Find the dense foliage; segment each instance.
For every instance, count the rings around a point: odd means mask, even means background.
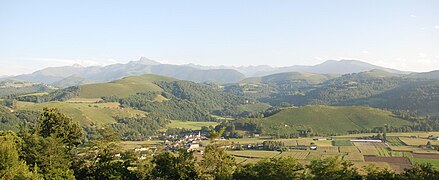
[[[120,104],[125,107],[131,107],[145,111],[154,116],[175,120],[194,121],[212,121],[217,120],[210,114],[217,114],[215,115],[237,117],[240,115],[252,114],[244,111],[237,111],[238,107],[241,105],[249,103],[255,103],[245,98],[239,97],[229,93],[222,92],[209,86],[186,81],[178,81],[168,82],[162,81],[155,83],[165,91],[160,93],[156,92],[150,92],[140,93],[119,99]],[[119,98],[112,96],[114,97],[105,97],[104,100],[109,101],[114,101]],[[157,99],[158,96],[163,99],[159,101]]]
[[[383,71],[374,70],[372,71],[343,75],[343,76],[323,81],[318,84],[309,83],[309,81],[303,80],[285,80],[285,77],[278,77],[278,81],[267,81],[247,82],[239,84],[234,84],[224,87],[225,91],[240,95],[247,97],[252,97],[260,101],[269,103],[273,105],[279,105],[285,102],[294,105],[308,105],[312,104],[327,105],[357,105],[368,106],[396,111],[404,110],[422,115],[439,115],[439,109],[434,108],[438,106],[439,98],[438,94],[439,90],[439,79],[422,79],[388,73]]]
[[[0,106],[0,130],[6,131],[10,130],[16,132],[17,132],[23,127],[29,124],[31,125],[38,119],[39,113],[31,111],[26,111],[22,110],[11,112],[11,110],[6,108],[7,107]]]
[[[111,126],[116,132],[120,134],[122,139],[125,140],[137,141],[146,139],[148,137],[157,135],[159,130],[165,127],[165,125],[170,122],[164,118],[147,116],[148,117],[134,117],[128,118],[120,117],[116,117],[118,123],[111,124]]]
[[[61,89],[53,91],[47,94],[41,95],[28,95],[16,97],[15,99],[22,101],[28,102],[32,102],[39,103],[53,101],[64,101],[78,96],[79,94],[79,87],[74,86],[63,89]]]

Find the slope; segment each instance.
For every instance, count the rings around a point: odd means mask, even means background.
[[[64,113],[70,117],[75,121],[80,123],[83,126],[87,126],[93,124],[100,126],[107,124],[116,123],[115,117],[131,117],[144,116],[147,114],[144,112],[128,108],[120,109],[117,103],[101,103],[97,104],[91,103],[77,103],[55,102],[48,102],[46,103],[39,103],[22,107],[19,107],[19,110],[27,110],[39,112],[43,110],[44,107],[54,108],[58,108],[62,113]]]
[[[383,108],[402,111],[415,113],[419,115],[428,115],[439,116],[439,80],[427,80],[423,81],[419,80],[414,82],[406,83],[398,87],[377,95],[363,99],[355,100],[351,102],[345,104],[352,105],[366,105],[374,107]]]
[[[342,134],[354,130],[359,130],[372,129],[378,127],[382,127],[386,124],[390,126],[397,127],[410,124],[410,122],[393,117],[391,112],[368,107],[352,106],[305,106],[297,108],[284,109],[272,116],[261,119],[241,119],[237,121],[237,124],[253,123],[262,125],[264,133],[274,135],[278,133],[283,134],[296,134],[302,130],[311,130],[315,133],[322,134]]]
[[[128,97],[129,95],[133,95],[137,93],[144,92],[161,92],[164,90],[157,85],[153,82],[164,81],[168,82],[177,80],[172,78],[158,75],[147,74],[149,75],[138,76],[134,76],[128,77],[118,80],[107,83],[89,84],[80,86],[79,98],[98,98],[107,96]]]

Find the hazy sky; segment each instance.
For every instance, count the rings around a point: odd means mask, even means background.
[[[296,1],[290,0],[260,0],[201,1],[185,0],[165,1],[103,0],[83,1],[37,0],[0,0],[0,75],[25,73],[48,66],[70,65],[77,63],[84,65],[101,65],[136,60],[142,56],[162,62],[176,64],[194,63],[204,65],[261,65],[284,66],[300,64],[307,65],[317,64],[329,59],[356,59],[379,65],[403,70],[424,71],[439,69],[439,1],[435,0],[428,1],[420,0],[407,1],[401,0],[373,0],[363,1],[347,0],[343,1],[311,0]]]

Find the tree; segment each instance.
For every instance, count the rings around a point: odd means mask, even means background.
[[[37,172],[43,174],[45,179],[74,179],[73,172],[70,168],[72,159],[68,151],[69,151],[63,143],[61,139],[54,137],[43,138],[36,134],[25,134],[23,137],[24,141],[23,152],[23,157],[30,166],[32,170]]]
[[[37,157],[38,168],[41,169],[46,179],[75,179],[73,174],[73,170],[70,169],[72,159],[68,153],[68,149],[64,145],[61,139],[54,137],[49,137],[41,139],[41,148]]]
[[[304,167],[297,162],[298,161],[291,157],[282,157],[280,158],[275,158],[267,159],[260,161],[255,164],[249,164],[239,167],[232,177],[235,179],[268,179],[272,180],[293,179],[302,179],[306,178],[304,172]]]
[[[361,175],[358,173],[356,168],[354,168],[352,163],[346,161],[342,161],[340,157],[332,157],[322,160],[314,160],[306,167],[309,169],[312,179],[325,180],[340,179],[338,180],[351,179],[362,179]]]
[[[197,179],[201,176],[197,166],[196,159],[192,152],[188,152],[188,151],[184,149],[180,149],[177,155],[171,152],[165,152],[161,154],[154,157],[152,162],[155,166],[151,174],[153,179],[180,179],[184,180],[191,179]]]
[[[203,175],[211,177],[214,179],[222,180],[227,179],[231,179],[234,171],[236,167],[236,162],[234,157],[226,153],[224,149],[215,144],[214,144],[207,146],[205,149],[205,153],[201,162],[201,167],[203,167]]]
[[[218,131],[216,131],[212,129],[211,131],[210,129],[209,135],[207,137],[212,140],[214,140],[220,138],[224,132],[226,128],[227,127],[223,127]]]
[[[401,174],[401,179],[405,179],[409,180],[411,179],[424,180],[439,179],[439,170],[435,169],[432,165],[428,163],[429,164],[416,164],[412,167],[408,169],[404,169],[406,170]]]
[[[59,110],[55,108],[44,108],[42,113],[36,124],[35,129],[36,133],[45,138],[52,136],[61,139],[63,143],[67,145],[68,148],[72,148],[75,147],[81,143],[80,139],[83,135],[82,129],[80,127],[78,123],[74,123],[72,119],[64,114],[59,112]]]
[[[396,173],[387,169],[378,168],[375,164],[370,164],[364,167],[365,172],[366,170],[367,175],[365,175],[365,179],[368,180],[380,180],[385,179],[387,180],[398,179],[398,177]]]
[[[129,170],[133,165],[131,164],[137,157],[128,152],[126,153],[123,152],[118,144],[119,140],[119,135],[112,129],[107,127],[98,130],[98,138],[93,141],[84,148],[78,149],[74,161],[73,167],[75,170],[75,175],[77,179],[120,179],[124,178],[129,179],[134,179],[134,174]]]
[[[37,173],[31,172],[25,162],[19,159],[19,151],[21,150],[21,146],[22,142],[21,138],[17,137],[16,134],[11,131],[6,132],[0,131],[0,179],[42,179]]]

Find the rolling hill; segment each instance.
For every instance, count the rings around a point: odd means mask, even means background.
[[[343,134],[353,130],[359,130],[372,129],[378,127],[382,127],[386,124],[390,126],[398,127],[406,125],[410,125],[410,122],[401,119],[395,118],[391,112],[368,107],[354,106],[325,106],[316,105],[312,106],[306,106],[295,108],[284,109],[277,113],[266,118],[258,119],[241,119],[236,122],[237,123],[236,128],[240,127],[240,124],[250,123],[259,124],[263,127],[263,133],[265,134],[276,135],[277,133],[286,134],[296,134],[301,130],[307,130],[312,129],[313,132],[324,135],[327,134]]]
[[[366,105],[379,108],[383,108],[402,111],[409,112],[424,116],[426,115],[435,116],[439,116],[439,80],[427,80],[425,81],[418,81],[404,84],[398,87],[377,95],[362,99],[355,100],[345,104],[348,105]]]
[[[439,70],[435,70],[437,71],[426,72],[420,73],[413,73],[408,75],[408,77],[412,78],[416,78],[431,79],[439,79]]]
[[[54,108],[58,108],[62,113],[64,113],[70,117],[76,122],[78,122],[83,126],[88,126],[93,124],[100,126],[108,124],[116,123],[115,117],[130,117],[145,116],[148,114],[141,111],[128,108],[120,109],[117,103],[101,103],[97,104],[93,103],[79,103],[57,102],[48,102],[46,103],[27,104],[26,106],[19,107],[18,110],[26,110],[40,112],[42,111],[44,107]]]
[[[98,98],[108,96],[127,97],[127,96],[142,92],[161,92],[164,90],[153,82],[164,81],[168,82],[173,81],[178,81],[175,79],[163,76],[157,75],[147,74],[149,75],[137,76],[133,76],[127,77],[107,83],[103,83],[91,84],[83,85],[79,87],[79,98]]]

